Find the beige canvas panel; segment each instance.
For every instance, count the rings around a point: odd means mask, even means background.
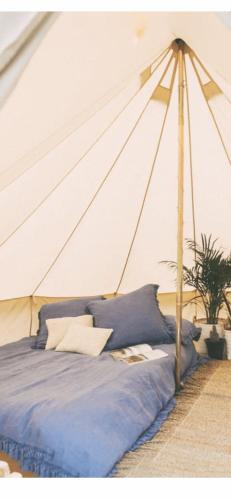
[[[42,12],[38,13],[22,12],[0,13],[0,29],[1,33],[0,48],[0,109],[6,101],[6,100],[19,80],[30,59],[58,14]]]
[[[17,341],[24,337],[29,335],[30,329],[31,314],[30,299],[29,297],[23,297],[23,298],[4,301],[0,301],[0,346],[8,343]]]
[[[106,105],[85,124],[70,135],[48,154],[21,175],[12,183],[6,172],[6,175],[0,175],[0,213],[7,213],[8,216],[2,220],[0,228],[0,245],[7,238],[29,217],[38,209],[41,204],[45,202],[46,198],[54,192],[65,179],[80,168],[79,163],[94,148],[102,135],[107,134],[108,130],[119,117],[131,99],[133,99],[139,87],[139,78],[137,77],[130,82],[115,98]],[[4,190],[4,178],[7,183],[7,177],[10,184]],[[20,173],[15,171],[10,172],[15,175]],[[32,185],[36,186],[36,189],[29,189]],[[14,204],[14,210],[11,209]]]
[[[13,299],[5,301],[0,301],[0,345],[2,345],[20,340],[22,338],[30,335],[30,324],[32,325],[31,330],[31,335],[36,335],[39,326],[38,317],[38,313],[40,309],[44,304],[57,302],[65,300],[70,300],[75,297],[33,297],[32,302],[30,296],[18,299]],[[161,311],[165,314],[171,314],[175,315],[175,294],[159,294],[158,298],[160,302]],[[193,306],[184,309],[184,318],[192,319],[194,314]],[[32,307],[32,324],[31,321],[31,305]],[[187,298],[193,294],[187,294]],[[106,297],[111,298],[109,294]]]

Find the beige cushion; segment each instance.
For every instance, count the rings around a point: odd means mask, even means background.
[[[89,315],[82,315],[84,316],[72,317],[54,318],[46,320],[46,323],[48,331],[48,337],[45,348],[46,350],[55,349],[61,341],[67,332],[71,324],[78,324],[88,326],[90,327],[93,326],[93,316]]]
[[[76,323],[70,325],[68,331],[59,344],[56,349],[56,351],[66,351],[75,352],[92,356],[96,356],[100,354],[104,347],[113,330],[109,329],[89,327],[85,326]]]

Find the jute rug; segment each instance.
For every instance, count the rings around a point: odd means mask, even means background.
[[[177,397],[177,404],[167,420],[153,439],[141,446],[138,450],[127,453],[118,465],[115,477],[231,477],[231,361],[212,361],[197,370]]]

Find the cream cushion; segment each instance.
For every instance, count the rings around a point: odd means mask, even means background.
[[[61,341],[67,332],[71,324],[77,324],[84,325],[89,327],[93,327],[93,315],[81,315],[83,316],[73,317],[54,318],[46,320],[46,323],[48,331],[48,336],[45,348],[47,350],[55,349]]]
[[[74,324],[72,323],[69,328],[68,331],[59,344],[55,350],[57,351],[61,351],[76,352],[81,354],[85,354],[91,356],[98,356],[102,351],[109,338],[113,331],[112,329],[99,328],[91,327],[84,326],[76,323]]]

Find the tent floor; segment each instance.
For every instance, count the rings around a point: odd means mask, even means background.
[[[118,465],[115,477],[149,478],[156,477],[231,477],[231,428],[230,424],[231,406],[231,361],[211,361],[197,370],[185,385],[184,389],[177,397],[177,404],[157,435],[151,440],[134,452],[127,453]]]
[[[185,385],[185,387],[177,397],[177,404],[157,435],[151,440],[143,445],[136,451],[127,453],[117,466],[117,472],[114,477],[227,477],[231,477],[231,450],[230,446],[231,438],[230,416],[231,412],[231,361],[212,361],[197,370]],[[18,463],[0,451],[0,459],[8,462],[12,472],[21,472],[24,477],[36,477],[36,475],[21,470]]]

